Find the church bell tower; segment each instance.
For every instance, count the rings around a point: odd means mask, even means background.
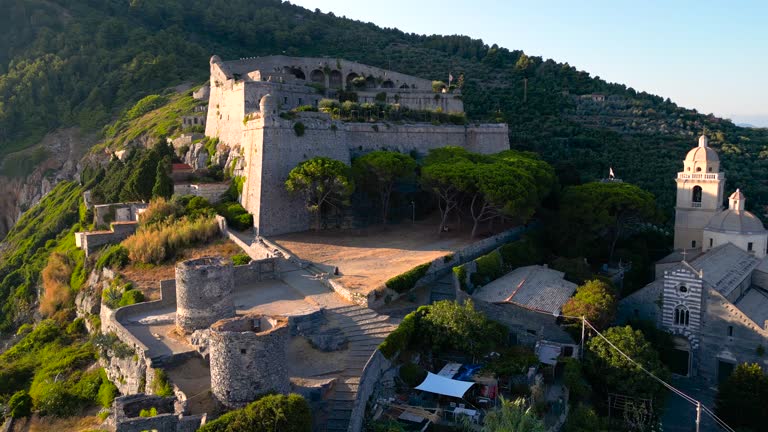
[[[683,171],[677,173],[676,181],[677,191],[674,242],[674,249],[693,249],[702,247],[703,237],[703,229],[712,217],[723,208],[725,179],[724,172],[720,172],[720,163],[719,158],[715,150],[709,147],[707,135],[702,135],[699,139],[698,146],[689,151],[684,161]]]

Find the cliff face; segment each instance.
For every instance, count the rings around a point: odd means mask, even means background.
[[[0,175],[0,240],[4,238],[23,212],[35,204],[59,182],[63,180],[73,180],[77,178],[82,167],[81,158],[95,141],[95,137],[84,135],[76,128],[57,130],[46,135],[38,145],[46,150],[47,158],[35,167],[33,171],[25,177],[9,177]]]

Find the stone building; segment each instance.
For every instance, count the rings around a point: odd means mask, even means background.
[[[287,318],[252,314],[219,321],[212,326],[209,339],[211,382],[211,389],[214,396],[220,403],[229,408],[241,407],[255,400],[257,396],[266,392],[273,391],[286,394],[290,391],[290,382],[287,370],[286,357],[290,331]]]
[[[216,55],[210,61],[211,70],[209,107],[205,135],[219,138],[220,142],[230,148],[240,148],[245,162],[245,181],[241,200],[243,205],[254,217],[255,229],[259,235],[272,235],[309,229],[311,219],[300,198],[288,196],[283,185],[288,174],[299,163],[316,156],[325,156],[350,164],[353,156],[376,150],[389,150],[424,154],[431,149],[448,146],[460,146],[479,153],[495,153],[509,148],[508,127],[504,124],[484,124],[450,125],[421,122],[344,122],[331,119],[330,115],[320,112],[298,112],[289,116],[281,115],[294,108],[307,105],[316,107],[322,98],[339,99],[342,94],[348,97],[352,92],[359,103],[372,102],[394,104],[419,110],[440,110],[447,113],[464,113],[460,92],[434,92],[429,80],[344,60],[274,56],[224,62]],[[302,133],[296,133],[300,122]]]
[[[684,160],[684,170],[676,175],[678,194],[676,211],[674,252],[656,263],[656,280],[620,302],[619,315],[622,321],[636,319],[649,320],[674,335],[675,344],[673,372],[687,376],[700,376],[713,383],[726,379],[736,364],[744,362],[757,362],[766,367],[768,362],[762,353],[768,345],[768,259],[765,251],[768,234],[758,218],[744,209],[745,196],[739,189],[730,196],[728,209],[722,208],[726,177],[720,169],[718,154],[708,146],[707,137],[701,136],[698,147],[690,151]]]
[[[176,263],[176,327],[184,333],[190,333],[196,330],[207,328],[217,321],[235,316],[234,296],[234,273],[232,261],[218,257],[205,257]]]

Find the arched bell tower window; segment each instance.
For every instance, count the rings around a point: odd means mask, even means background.
[[[692,202],[695,203],[701,203],[702,199],[702,188],[699,186],[694,186],[693,190],[692,191]]]
[[[701,172],[701,167],[697,167],[696,170],[696,172]]]
[[[674,311],[674,324],[680,326],[689,326],[689,312],[686,307],[682,305],[678,305]]]

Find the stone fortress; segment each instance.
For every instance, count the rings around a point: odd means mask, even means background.
[[[282,113],[306,105],[317,107],[321,99],[356,99],[359,103],[372,102],[394,104],[416,110],[437,110],[448,113],[464,113],[460,91],[433,91],[431,81],[346,60],[274,56],[225,61],[214,55],[211,62],[209,106],[205,134],[233,149],[237,148],[243,156],[245,181],[241,199],[243,205],[253,216],[257,235],[266,236],[306,230],[310,228],[310,217],[301,199],[289,196],[284,187],[288,172],[301,162],[316,156],[325,156],[350,164],[353,157],[375,150],[390,150],[424,155],[431,149],[448,146],[460,146],[477,153],[494,153],[509,149],[508,128],[506,124],[480,124],[450,125],[427,122],[345,122],[332,119],[330,115],[322,112],[297,112],[290,120]],[[296,131],[300,122],[301,133]]]
[[[698,146],[688,152],[683,162],[683,169],[676,175],[677,193],[674,239],[674,252],[656,263],[655,281],[620,301],[619,315],[622,320],[640,319],[652,321],[675,336],[675,363],[673,372],[679,375],[704,378],[711,384],[728,378],[735,365],[744,362],[756,362],[765,367],[768,363],[762,353],[768,346],[768,258],[766,252],[768,233],[759,218],[745,209],[745,195],[738,189],[729,196],[727,209],[723,206],[725,194],[725,173],[721,170],[719,157],[705,136],[700,136]]]

